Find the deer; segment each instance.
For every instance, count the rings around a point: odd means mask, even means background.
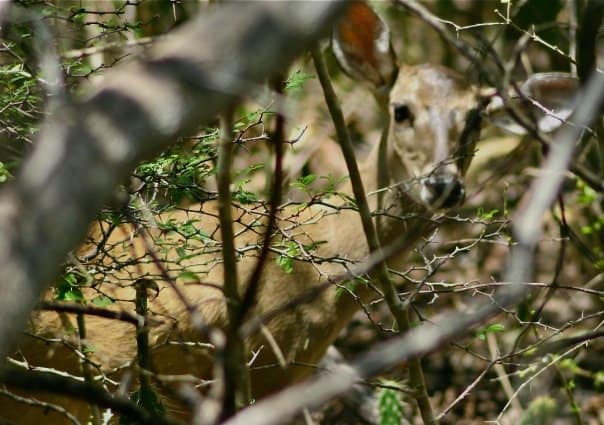
[[[226,273],[238,273],[241,295],[254,268],[267,219],[265,211],[252,205],[233,205],[237,270],[224,270],[221,252],[217,201],[208,201],[144,218],[144,225],[94,223],[85,242],[73,253],[91,284],[81,289],[86,300],[102,296],[114,301],[107,310],[133,313],[137,282],[150,282],[147,316],[153,368],[156,375],[184,375],[208,380],[213,374],[213,348],[197,324],[200,320],[205,328],[224,329],[228,326],[227,302],[222,288]],[[375,94],[378,104],[389,117],[385,150],[388,179],[383,187],[378,174],[381,148],[377,144],[359,168],[371,209],[380,216],[379,239],[384,247],[406,234],[422,220],[429,219],[434,213],[461,205],[465,196],[464,177],[479,138],[480,127],[468,128],[468,118],[482,103],[480,91],[457,72],[439,65],[398,65],[386,23],[365,3],[353,2],[334,29],[332,40],[335,55],[346,74],[368,86]],[[286,206],[278,211],[277,228],[272,237],[273,249],[264,266],[250,318],[265,318],[245,336],[246,351],[252,359],[251,372],[253,398],[260,398],[309,376],[338,335],[364,304],[381,296],[380,287],[362,283],[348,289],[342,280],[352,266],[363,267],[370,255],[359,214],[349,201],[352,192],[349,185],[341,190],[346,196],[334,196],[325,202]],[[86,359],[107,376],[124,374],[136,357],[136,325],[123,321],[92,315],[85,317],[86,338],[79,340],[75,315],[50,311],[38,311],[31,316],[29,334],[36,336],[23,342],[18,355],[28,366],[49,367],[73,375],[81,372],[81,360],[68,345],[91,347]],[[20,423],[64,423],[65,417],[53,410],[18,403],[0,395],[0,414]],[[45,399],[59,404],[75,416],[86,421],[90,414],[87,404],[60,397]],[[533,79],[532,85],[555,91],[554,76]],[[389,265],[404,264],[409,253],[404,250],[389,258]],[[278,262],[279,257],[289,259],[292,270],[286,271]],[[311,291],[315,295],[309,300],[304,298]],[[198,321],[190,320],[194,311]]]

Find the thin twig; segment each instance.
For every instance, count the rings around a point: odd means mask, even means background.
[[[232,325],[238,329],[241,323],[254,305],[261,279],[264,264],[268,257],[272,234],[276,224],[279,205],[281,203],[283,179],[283,144],[285,140],[285,117],[283,113],[276,114],[275,130],[272,139],[275,156],[275,163],[272,181],[271,195],[269,203],[269,215],[263,239],[261,250],[255,266],[248,280],[238,313],[237,319]],[[282,82],[279,77],[274,85],[277,93],[282,94]]]
[[[2,382],[22,389],[39,391],[68,396],[81,400],[94,403],[102,407],[111,409],[116,413],[123,415],[139,423],[144,423],[150,425],[182,425],[182,422],[176,420],[155,415],[137,406],[125,397],[112,394],[97,385],[90,385],[84,382],[80,382],[67,377],[41,372],[22,371],[12,368],[4,368],[1,374]]]
[[[245,346],[238,330],[241,301],[238,289],[238,283],[237,262],[235,256],[235,244],[231,206],[232,201],[230,189],[231,179],[231,168],[233,148],[232,130],[233,126],[232,110],[224,114],[221,120],[221,137],[218,151],[217,176],[219,220],[222,239],[222,247],[224,278],[223,290],[225,295],[229,321],[226,344],[224,351],[224,369],[225,389],[222,416],[229,417],[239,408],[248,405],[251,399],[249,371],[245,359]]]
[[[35,406],[46,411],[53,411],[65,416],[67,419],[75,425],[81,425],[77,418],[64,408],[58,405],[51,403],[46,402],[32,398],[22,397],[9,391],[4,388],[0,387],[0,395],[10,398],[20,403],[27,404],[31,406]]]
[[[337,137],[345,159],[350,178],[353,191],[358,208],[368,247],[371,252],[381,253],[380,243],[373,223],[363,184],[355,157],[354,150],[345,122],[342,111],[330,81],[328,73],[319,47],[315,46],[312,50],[313,59],[324,94],[327,105],[336,129]],[[386,302],[397,323],[400,332],[407,332],[411,327],[410,311],[400,299],[392,282],[389,277],[387,265],[383,260],[377,265],[376,274],[383,290]],[[409,362],[410,378],[410,384],[414,387],[416,394],[415,398],[417,402],[425,425],[433,425],[437,424],[431,407],[421,366],[420,358],[415,358]]]
[[[124,310],[111,310],[104,308],[91,305],[47,301],[43,301],[38,305],[38,309],[43,310],[79,314],[90,315],[115,320],[117,320],[137,325],[142,318],[140,318],[136,315]]]
[[[80,313],[76,315],[78,330],[78,349],[82,354],[83,357],[79,358],[83,376],[86,383],[90,385],[96,385],[93,377],[88,358],[91,354],[86,345],[86,323],[84,314]],[[92,425],[101,425],[101,416],[99,407],[93,403],[89,403]]]

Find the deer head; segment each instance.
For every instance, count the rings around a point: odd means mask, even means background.
[[[496,97],[485,98],[457,72],[438,65],[399,66],[390,41],[390,32],[385,22],[364,2],[353,2],[349,7],[346,14],[335,28],[332,38],[333,51],[345,73],[369,86],[388,118],[387,154],[390,185],[402,185],[405,192],[415,201],[431,210],[451,208],[460,204],[466,198],[463,178],[472,158],[480,132],[482,111],[490,100],[497,99],[490,109],[496,126],[518,134],[524,131],[503,112],[503,103]],[[572,100],[577,89],[576,79],[562,73],[535,74],[522,87],[523,94],[534,101],[530,113],[541,131],[554,131],[572,112]],[[527,100],[513,102],[527,110]]]
[[[404,190],[416,201],[430,209],[447,208],[460,204],[464,198],[463,176],[469,162],[467,156],[472,154],[479,131],[467,131],[468,116],[477,106],[475,91],[460,75],[444,67],[428,65],[399,67],[390,40],[389,28],[370,7],[362,2],[355,2],[349,7],[346,15],[335,29],[332,39],[333,50],[343,69],[352,77],[369,85],[389,119],[387,146],[388,169],[390,176],[390,184],[406,184]]]

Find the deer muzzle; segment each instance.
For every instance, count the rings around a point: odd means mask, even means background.
[[[433,174],[423,180],[420,195],[422,201],[434,209],[446,209],[454,207],[461,204],[465,198],[465,191],[464,186],[460,178],[456,175],[442,174]]]

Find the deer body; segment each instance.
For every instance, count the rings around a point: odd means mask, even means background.
[[[360,286],[354,291],[359,300],[345,294],[338,296],[335,288],[351,264],[362,263],[369,253],[358,213],[345,204],[342,199],[329,199],[331,206],[315,205],[302,209],[297,206],[284,209],[279,215],[278,227],[300,245],[318,243],[318,247],[308,254],[314,258],[309,261],[294,260],[292,273],[288,274],[276,263],[277,254],[271,254],[265,264],[256,303],[249,317],[265,314],[282,308],[290,301],[303,296],[332,279],[334,286],[320,292],[313,300],[282,312],[275,318],[266,322],[266,330],[272,335],[289,366],[287,373],[280,369],[263,333],[256,330],[248,339],[249,352],[265,346],[253,366],[272,365],[276,376],[283,375],[281,379],[257,380],[256,396],[261,396],[313,372],[312,368],[292,365],[292,363],[316,364],[341,330],[365,302],[380,295],[377,290]],[[143,235],[134,233],[132,225],[123,225],[114,230],[105,244],[109,255],[97,267],[97,273],[104,274],[103,267],[111,267],[116,258],[138,258],[139,264],[118,272],[107,271],[100,291],[118,301],[112,308],[133,311],[135,294],[133,282],[143,279],[154,280],[159,286],[159,292],[149,291],[150,343],[157,348],[155,365],[161,373],[190,373],[208,377],[211,353],[204,349],[198,350],[205,362],[191,356],[190,362],[184,361],[194,349],[165,344],[169,341],[201,341],[200,333],[191,322],[190,306],[195,307],[204,324],[224,329],[227,325],[226,302],[221,290],[224,274],[219,252],[217,206],[214,201],[157,216],[157,222],[194,222],[198,231],[216,238],[215,242],[187,240],[186,252],[197,253],[191,258],[179,261],[174,249],[185,245],[185,238],[174,232],[164,232],[151,228],[154,238],[162,241],[151,248],[170,269],[189,271],[196,274],[200,281],[188,284],[177,278],[178,288],[187,301],[185,305],[150,257]],[[86,320],[87,340],[94,348],[93,358],[107,370],[119,368],[136,357],[135,327],[129,323],[90,316]],[[240,252],[237,271],[242,295],[255,264],[266,218],[262,212],[233,207],[232,213],[235,218],[236,249]],[[40,312],[34,322],[36,334],[56,337],[65,327],[64,313]],[[407,224],[403,219],[391,218],[386,221],[383,243],[387,243],[405,232]],[[395,217],[422,210],[420,205],[388,198],[389,214]],[[375,181],[377,154],[362,169],[365,183]],[[99,241],[101,233],[97,228],[90,244],[79,249],[83,254]],[[86,297],[91,299],[99,293],[94,289],[85,289]],[[77,361],[68,369],[75,374],[79,367]],[[367,189],[372,191],[378,188],[368,184]],[[162,247],[171,247],[162,255]]]

